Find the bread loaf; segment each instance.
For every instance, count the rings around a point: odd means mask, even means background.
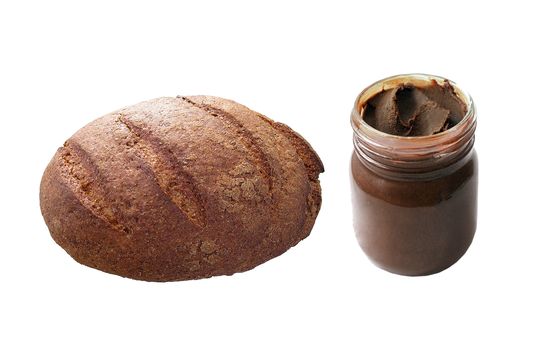
[[[78,262],[103,271],[130,278],[151,281],[167,281],[196,279],[245,271],[281,254],[304,238],[310,233],[321,205],[321,194],[318,175],[325,170],[318,156],[304,139],[284,124],[278,123],[235,102],[217,97],[199,96],[182,97],[153,99],[114,112],[95,120],[78,131],[59,148],[43,174],[40,190],[40,202],[42,214],[54,240]]]

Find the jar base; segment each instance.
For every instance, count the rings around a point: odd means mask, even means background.
[[[474,232],[471,239],[468,244],[466,248],[456,257],[438,266],[430,267],[426,269],[413,270],[411,269],[388,265],[379,261],[375,259],[361,246],[362,251],[363,251],[370,262],[374,265],[379,268],[392,274],[410,277],[421,277],[428,276],[440,273],[448,269],[454,265],[465,255],[472,243],[475,232]]]

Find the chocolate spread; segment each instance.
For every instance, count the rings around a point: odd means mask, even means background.
[[[401,136],[425,136],[442,132],[454,126],[462,119],[466,112],[466,105],[460,99],[448,81],[440,85],[433,79],[430,85],[424,86],[417,86],[407,83],[401,84],[391,89],[384,90],[369,99],[363,107],[363,119],[371,126],[385,133]]]

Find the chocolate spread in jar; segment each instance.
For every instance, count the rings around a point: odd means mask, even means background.
[[[383,269],[394,273],[413,276],[426,275],[439,272],[454,264],[467,250],[473,239],[477,223],[477,201],[478,169],[477,156],[473,147],[476,118],[474,109],[465,102],[468,98],[461,98],[448,80],[422,79],[410,76],[399,76],[386,79],[369,87],[374,93],[365,98],[363,92],[353,111],[356,149],[351,158],[351,177],[354,227],[359,244],[370,260]],[[393,136],[372,133],[371,128]],[[367,125],[360,124],[362,119]]]
[[[358,241],[364,251],[373,263],[389,272],[412,276],[433,274],[448,268],[461,258],[471,244],[476,229],[477,219],[477,158],[475,153],[466,158],[463,165],[451,174],[429,181],[408,181],[388,179],[376,175],[361,163],[354,152],[351,161],[353,210],[354,226]]]

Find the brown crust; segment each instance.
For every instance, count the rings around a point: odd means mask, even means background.
[[[190,96],[146,101],[99,118],[77,132],[56,154],[44,173],[40,190],[40,202],[43,215],[55,241],[80,263],[114,274],[149,281],[164,281],[194,279],[245,271],[281,254],[309,234],[320,208],[321,199],[318,175],[324,170],[320,159],[305,140],[285,125],[277,123],[233,101],[207,96]]]
[[[321,160],[308,142],[299,134],[294,131],[286,125],[278,122],[274,122],[273,127],[277,130],[283,133],[289,140],[295,148],[298,154],[306,167],[308,171],[308,176],[312,179],[317,179],[320,173],[324,172],[324,167]]]
[[[284,124],[277,122],[272,122],[275,129],[283,133],[295,148],[298,155],[303,162],[307,170],[308,180],[310,188],[310,192],[307,197],[306,204],[306,220],[302,232],[307,236],[310,232],[313,226],[321,206],[322,201],[320,183],[318,178],[320,173],[324,172],[324,167],[322,162],[309,143],[300,135]]]

